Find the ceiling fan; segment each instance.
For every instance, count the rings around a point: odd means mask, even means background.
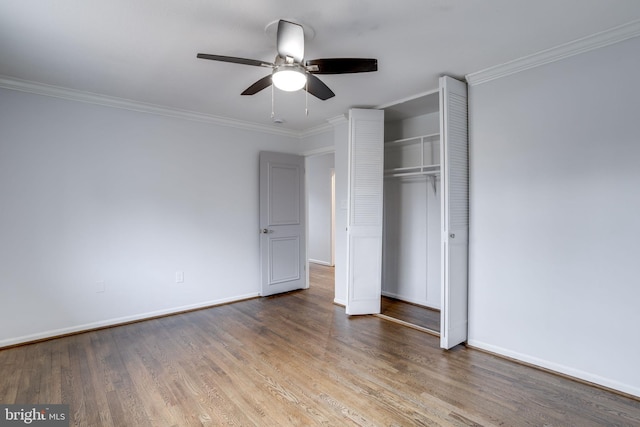
[[[301,25],[284,20],[279,20],[277,30],[277,55],[273,63],[257,60],[226,56],[198,53],[196,58],[271,68],[273,72],[256,82],[243,91],[241,95],[253,95],[268,87],[272,84],[279,89],[287,91],[294,91],[302,89],[322,100],[326,100],[336,95],[333,91],[313,74],[338,74],[368,72],[377,71],[377,60],[362,58],[332,58],[308,60],[304,61],[304,31]]]

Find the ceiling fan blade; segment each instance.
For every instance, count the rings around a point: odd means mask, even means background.
[[[277,47],[278,55],[283,58],[292,57],[296,63],[301,63],[304,56],[304,32],[302,26],[285,20],[280,20],[278,24],[277,35]]]
[[[327,86],[321,80],[315,76],[311,74],[307,73],[307,85],[306,89],[308,93],[322,100],[326,100],[330,98],[335,96],[334,92]]]
[[[306,66],[309,72],[316,74],[340,74],[351,73],[370,72],[377,71],[377,59],[365,58],[327,58],[323,59],[317,59],[306,61]]]
[[[253,95],[268,87],[272,84],[271,74],[264,77],[253,84],[240,94],[242,95]]]
[[[226,56],[198,53],[196,58],[205,59],[233,63],[256,66],[272,67],[275,65],[268,62],[257,60]]]

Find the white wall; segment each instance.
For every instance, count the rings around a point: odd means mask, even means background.
[[[308,255],[309,261],[325,265],[333,265],[332,254],[332,174],[334,167],[334,153],[329,153],[307,157],[306,170],[308,197]]]
[[[0,346],[106,324],[257,295],[259,290],[258,177],[258,151],[263,150],[295,152],[299,139],[107,107],[0,89],[0,304]],[[175,272],[184,270],[184,283],[175,284]],[[96,293],[96,282],[104,281],[106,292]]]
[[[302,136],[299,145],[300,154],[308,156],[323,154],[333,152],[334,146],[334,131],[333,126],[329,125]]]
[[[439,132],[439,112],[431,113],[396,121],[385,122],[385,141],[415,137],[416,136],[426,135]],[[430,93],[429,97],[434,96],[435,95]],[[438,96],[437,92],[435,96]]]
[[[640,250],[640,86],[637,79],[640,74],[640,37],[471,87],[470,92],[470,210],[470,255],[469,344],[640,396],[640,331],[640,280],[637,267]]]

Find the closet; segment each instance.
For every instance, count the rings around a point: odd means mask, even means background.
[[[385,109],[384,176],[383,219],[383,256],[381,292],[383,296],[410,303],[415,307],[406,306],[410,312],[422,312],[431,317],[438,314],[417,308],[424,307],[440,311],[441,300],[440,237],[441,225],[440,172],[439,97],[437,92]],[[429,327],[413,320],[418,326]],[[386,314],[383,303],[382,314]],[[401,316],[400,320],[409,321]]]
[[[440,78],[439,90],[407,101],[375,110],[354,109],[350,111],[349,128],[347,254],[347,297],[346,312],[351,315],[380,313],[380,298],[384,295],[440,310],[440,346],[447,349],[465,341],[467,336],[467,287],[469,200],[467,88],[465,83],[446,76]]]

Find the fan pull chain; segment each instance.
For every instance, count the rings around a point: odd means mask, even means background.
[[[271,105],[272,109],[271,114],[271,119],[274,119],[275,115],[274,102],[274,86],[272,83],[271,88]]]
[[[308,77],[305,82],[305,113],[308,118],[309,113],[308,106]]]

